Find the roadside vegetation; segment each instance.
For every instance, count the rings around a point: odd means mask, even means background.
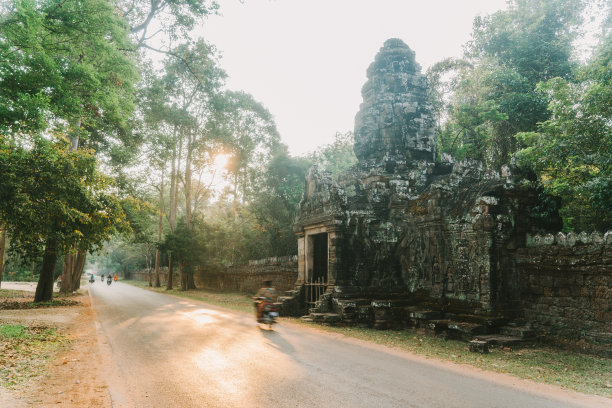
[[[45,367],[52,356],[68,342],[66,337],[58,333],[55,329],[43,326],[27,326],[20,324],[0,324],[0,386],[7,388],[15,388],[32,378],[39,376],[44,373]]]
[[[413,329],[397,330],[379,330],[368,328],[326,326],[285,317],[281,319],[281,324],[295,324],[342,335],[430,358],[449,361],[459,364],[465,364],[484,370],[507,374],[536,382],[554,385],[579,392],[612,398],[612,359],[604,358],[537,345],[519,349],[499,348],[492,348],[489,354],[471,353],[466,342],[424,335]],[[122,282],[149,290],[199,301],[241,312],[253,313],[253,305],[249,295],[238,293],[222,293],[204,290],[195,290],[183,291],[149,287],[147,282],[132,280]]]
[[[29,380],[42,375],[46,372],[46,367],[52,357],[69,344],[68,338],[53,327],[27,320],[20,319],[18,315],[12,315],[13,311],[24,309],[35,309],[79,305],[80,303],[67,296],[58,297],[48,302],[33,302],[33,293],[27,291],[0,289],[0,312],[7,312],[0,315],[0,387],[12,389],[18,389]]]

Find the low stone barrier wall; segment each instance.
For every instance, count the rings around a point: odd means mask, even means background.
[[[285,257],[276,257],[250,261],[245,265],[238,265],[226,267],[219,265],[215,265],[197,268],[193,278],[197,288],[206,289],[247,293],[254,293],[260,288],[264,280],[271,280],[281,295],[285,291],[292,289],[297,279],[297,256],[289,256]],[[149,281],[149,274],[147,270],[138,270],[131,273],[132,280]],[[160,268],[160,281],[162,286],[166,286],[168,267]],[[174,286],[178,287],[180,283],[179,275],[175,269],[173,275]],[[151,278],[154,283],[154,270],[151,269]]]
[[[197,287],[214,290],[239,292],[246,293],[254,293],[261,287],[263,280],[270,280],[280,293],[292,289],[297,279],[297,256],[290,256],[286,257],[275,257],[251,261],[246,265],[238,265],[226,267],[219,266],[200,268],[196,271],[194,278]]]
[[[130,278],[136,280],[148,282],[149,280],[149,272],[146,268],[142,270],[138,270],[130,272]],[[167,282],[168,271],[168,267],[160,267],[160,282],[161,286],[166,286]],[[180,284],[179,275],[176,269],[173,272],[173,282],[175,287]],[[154,285],[155,277],[154,268],[151,268],[150,274],[151,278],[151,281]]]
[[[517,250],[516,264],[521,280],[521,298],[525,320],[531,323],[544,339],[567,346],[576,346],[593,351],[608,351],[612,356],[612,232],[604,234],[562,234],[528,237],[527,247]]]

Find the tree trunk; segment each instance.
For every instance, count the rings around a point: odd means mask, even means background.
[[[71,287],[71,291],[76,291],[80,289],[81,277],[86,260],[87,252],[82,250],[77,253],[72,273],[71,282],[72,286]]]
[[[57,244],[54,239],[49,238],[46,242],[41,271],[35,294],[34,302],[43,302],[52,300],[53,292],[53,275],[57,258]]]
[[[185,291],[186,289],[186,283],[184,277],[183,269],[183,265],[181,261],[179,260],[178,264],[179,270],[179,278],[181,291]]]
[[[161,287],[159,270],[160,256],[160,252],[157,248],[155,254],[155,259],[154,280],[154,287]]]
[[[171,231],[174,232],[176,225],[176,213],[174,210],[175,206],[174,203],[176,199],[176,195],[175,194],[177,181],[176,180],[176,163],[174,155],[173,156],[171,166],[170,182],[169,213],[169,222]]]
[[[176,227],[176,191],[178,190],[177,185],[177,171],[176,167],[177,149],[176,144],[173,148],[173,151],[171,159],[170,189],[169,212],[169,221],[170,227],[172,232],[174,232]],[[175,126],[174,130],[175,138],[177,131]]]
[[[2,282],[4,269],[4,265],[6,248],[6,230],[2,229],[0,229],[0,288]]]
[[[197,289],[194,279],[194,274],[193,272],[189,274],[187,274],[186,281],[186,285],[187,289],[191,290],[192,289]]]
[[[75,264],[75,256],[73,252],[68,252],[63,255],[62,275],[62,279],[61,283],[60,292],[65,294],[72,292],[72,280],[73,272]]]
[[[161,242],[162,238],[163,220],[164,206],[164,170],[162,167],[162,174],[160,186],[160,208],[158,222],[158,241],[157,239],[158,247]],[[160,259],[161,255],[160,251],[156,247],[155,256],[155,287],[161,287],[159,272],[160,264]]]
[[[148,286],[151,287],[153,286],[151,268],[150,258],[149,255],[148,251],[147,249],[147,254],[145,255],[145,259],[147,267],[148,282]]]
[[[168,256],[169,261],[167,282],[166,289],[168,290],[172,290],[173,288],[173,265],[172,256],[170,253]]]
[[[192,176],[191,165],[193,149],[192,137],[190,133],[187,141],[187,153],[185,163],[184,185],[185,207],[185,221],[187,229],[191,231],[191,220],[192,216],[191,205],[192,197],[191,192]]]

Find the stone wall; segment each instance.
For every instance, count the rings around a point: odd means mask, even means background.
[[[219,265],[202,268],[197,268],[194,278],[197,289],[207,289],[219,291],[254,293],[260,288],[263,280],[271,280],[280,293],[293,289],[297,276],[297,256],[289,256],[285,257],[275,257],[258,260],[251,260],[248,264],[225,267]],[[149,276],[147,270],[133,271],[131,275],[132,279],[143,281],[149,281]],[[166,286],[168,267],[160,268],[160,281],[162,286]],[[180,284],[179,275],[175,268],[173,281],[176,288]],[[153,269],[151,275],[154,280]]]
[[[566,234],[528,236],[527,247],[517,250],[516,261],[521,283],[521,299],[525,318],[544,339],[555,343],[578,346],[585,349],[606,350],[612,355],[612,231],[604,235],[597,233]]]
[[[141,270],[137,270],[130,273],[130,278],[136,280],[147,282],[149,281],[149,271],[145,269]],[[160,284],[165,287],[167,283],[168,267],[160,267]],[[173,282],[175,286],[178,282],[180,285],[179,275],[176,268],[173,273]],[[154,274],[154,268],[151,268],[150,274],[151,278],[151,282],[154,284],[155,275]]]
[[[297,256],[290,256],[286,257],[276,257],[250,261],[247,265],[239,265],[227,267],[217,266],[198,269],[194,277],[197,288],[224,291],[250,293],[255,293],[260,288],[264,280],[270,280],[280,293],[282,293],[293,288],[297,278]]]

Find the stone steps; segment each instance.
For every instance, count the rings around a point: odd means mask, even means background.
[[[302,321],[309,322],[328,324],[333,324],[338,323],[342,321],[342,317],[338,314],[334,313],[311,313],[308,315],[300,317]]]
[[[428,310],[419,310],[417,311],[410,311],[408,316],[412,319],[419,320],[439,320],[443,319],[443,315],[441,312]]]
[[[462,322],[458,322],[452,321],[448,326],[449,332],[451,332],[453,337],[468,341],[476,335],[482,334],[486,333],[486,327],[480,324],[474,323]]]
[[[488,353],[490,347],[496,347],[513,349],[517,348],[521,348],[532,343],[529,339],[525,339],[520,337],[500,334],[487,334],[483,335],[479,335],[469,342],[469,349],[473,352]]]
[[[508,336],[516,337],[522,339],[531,339],[535,338],[536,332],[532,329],[527,327],[521,326],[504,326],[500,328],[500,334]]]

